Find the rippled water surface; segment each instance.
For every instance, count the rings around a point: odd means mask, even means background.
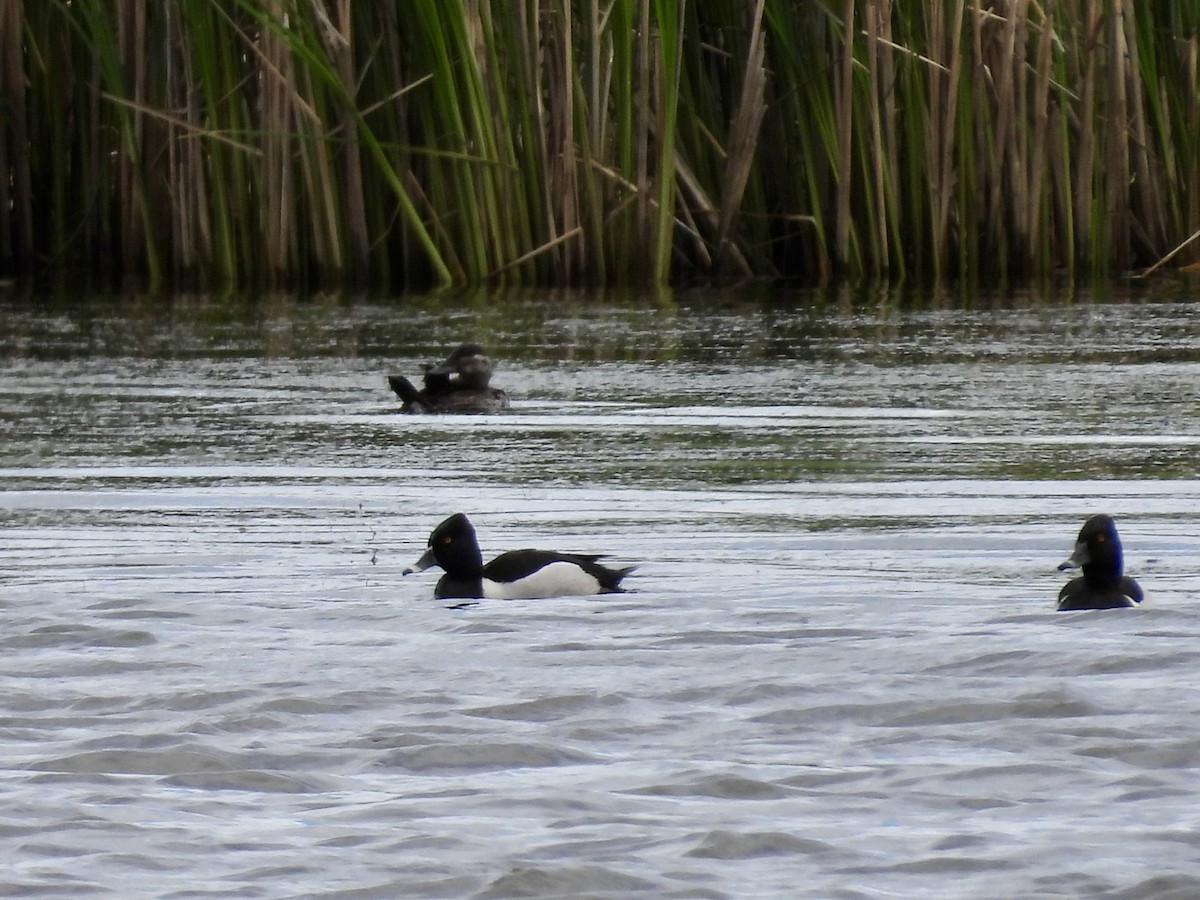
[[[0,295],[0,894],[16,896],[467,898],[554,897],[742,898],[1039,897],[1185,898],[1200,895],[1200,293],[1194,282],[1065,299],[1026,294],[962,302],[863,293],[704,293],[638,297],[470,295],[386,300],[32,299]],[[637,569],[623,595],[448,606],[431,598],[437,572],[402,577],[438,520],[458,510],[472,516],[486,556],[525,545],[604,553]],[[467,338],[487,344],[514,410],[494,417],[401,417],[383,376],[408,374]],[[1100,510],[1117,516],[1128,564],[1154,605],[1137,611],[1053,613],[1063,560],[1084,517]]]

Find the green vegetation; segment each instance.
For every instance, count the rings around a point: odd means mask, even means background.
[[[0,278],[82,270],[112,282],[131,277],[161,286],[373,286],[391,289],[439,284],[642,285],[694,279],[868,277],[990,282],[1057,274],[1092,278],[1151,265],[1200,231],[1200,0],[1139,4],[1129,0],[962,0],[406,0],[400,3],[321,0],[6,0],[0,6]],[[1174,261],[1200,259],[1196,239]]]

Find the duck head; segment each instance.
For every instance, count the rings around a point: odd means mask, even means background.
[[[426,369],[426,383],[445,383],[452,389],[467,389],[482,390],[487,388],[493,372],[493,364],[483,347],[475,343],[467,343],[459,346],[443,361]]]
[[[1123,550],[1113,518],[1105,514],[1098,514],[1089,518],[1082,527],[1071,556],[1057,567],[1060,571],[1075,568],[1082,568],[1084,578],[1091,586],[1106,587],[1120,581],[1123,573]]]
[[[475,529],[464,513],[456,513],[439,524],[430,535],[426,551],[411,567],[404,570],[403,575],[423,571],[436,565],[449,573],[461,574],[476,573],[482,569],[482,555],[478,545]]]

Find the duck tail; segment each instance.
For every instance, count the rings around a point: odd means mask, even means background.
[[[397,375],[389,375],[387,378],[389,386],[399,397],[403,402],[408,403],[421,402],[421,398],[420,393],[417,389],[408,379],[403,376]]]
[[[621,581],[627,576],[634,572],[638,567],[635,565],[625,567],[613,570],[608,570],[609,576],[604,581],[603,585],[605,592],[614,593],[626,592],[625,588],[621,586]]]

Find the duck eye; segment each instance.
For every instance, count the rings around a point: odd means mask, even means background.
[[[452,543],[452,538],[449,536],[447,536],[442,539],[442,543],[444,544],[448,544]]]
[[[1106,536],[1102,534],[1097,536],[1097,541],[1102,543],[1106,541]]]

